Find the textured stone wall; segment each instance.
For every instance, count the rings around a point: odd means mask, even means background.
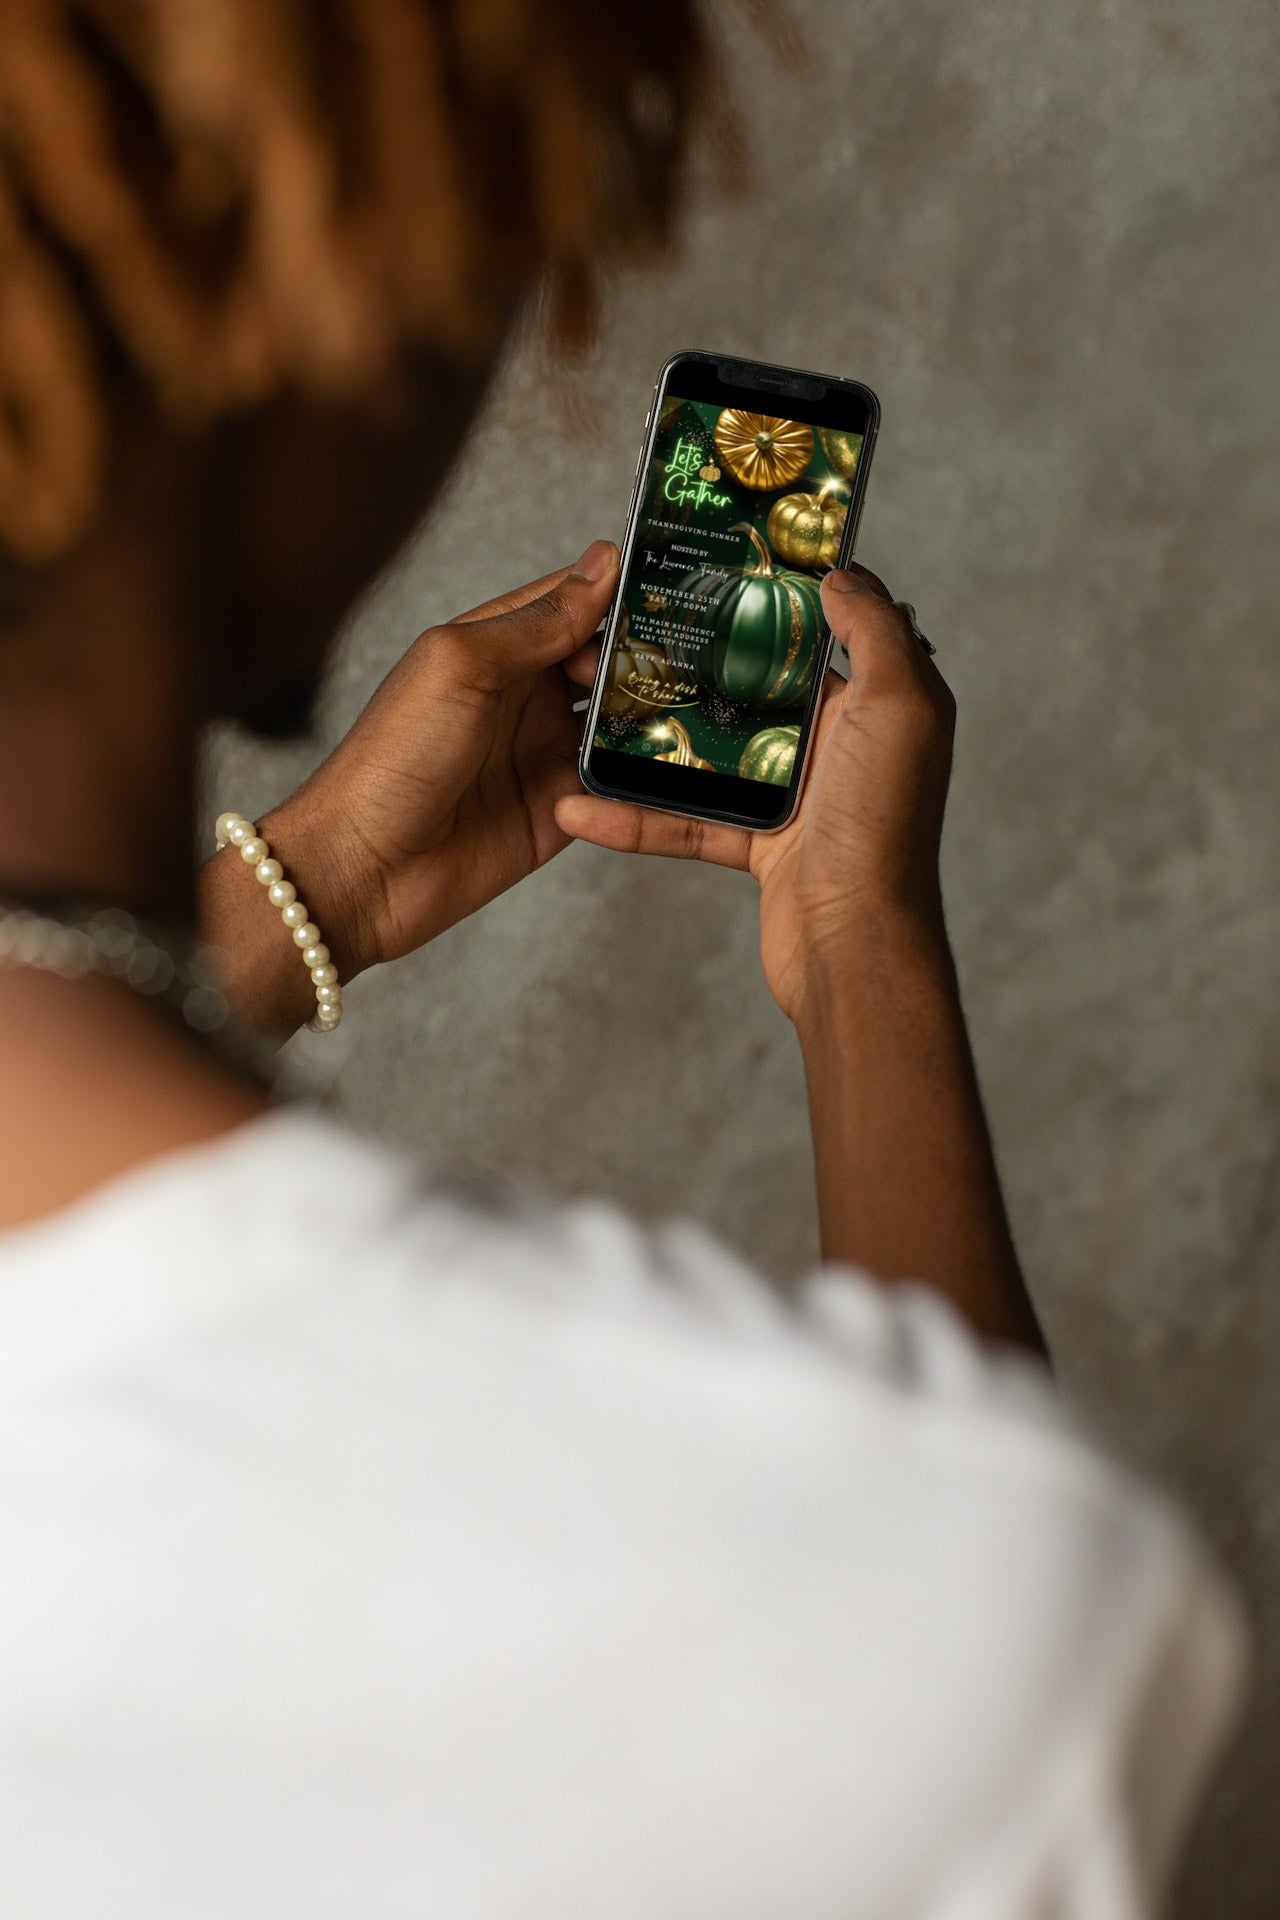
[[[1269,1640],[1251,1729],[1218,1793],[1183,1890],[1187,1920],[1269,1920],[1280,1900],[1280,1617],[1280,676],[1277,671],[1277,18],[1270,0],[1126,0],[1063,8],[1010,0],[806,0],[811,63],[790,73],[726,11],[726,43],[754,154],[735,201],[702,195],[678,260],[615,286],[598,347],[579,371],[553,377],[533,342],[510,358],[450,495],[344,637],[325,704],[324,738],[342,729],[414,631],[619,533],[655,369],[678,346],[718,347],[869,379],[885,407],[860,556],[917,605],[960,702],[958,757],[945,860],[950,916],[1016,1227],[1065,1379],[1125,1450],[1185,1495],[1246,1583]],[[350,991],[348,1022],[322,1055],[336,1105],[357,1123],[405,1143],[571,1191],[602,1190],[640,1212],[677,1208],[707,1220],[782,1275],[813,1256],[811,1175],[797,1053],[757,976],[753,886],[740,877],[577,850],[415,959]],[[223,804],[262,807],[307,767],[316,747],[273,753],[230,739],[215,746],[213,784]]]

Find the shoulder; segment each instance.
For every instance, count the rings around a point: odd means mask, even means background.
[[[1092,1539],[1113,1569],[1129,1551],[1191,1562],[1196,1552],[1172,1508],[1098,1448],[1037,1360],[983,1344],[943,1299],[925,1285],[887,1285],[852,1269],[822,1268],[787,1291],[772,1284],[723,1241],[679,1218],[643,1226],[604,1200],[553,1202],[539,1195],[444,1175],[304,1110],[281,1114],[206,1157],[194,1155],[170,1194],[157,1179],[152,1208],[133,1208],[134,1239],[148,1212],[163,1264],[171,1246],[165,1210],[190,1216],[195,1194],[207,1218],[203,1231],[222,1296],[233,1302],[244,1279],[251,1308],[263,1304],[263,1271],[275,1273],[287,1294],[303,1282],[312,1324],[331,1318],[336,1338],[359,1343],[362,1328],[422,1335],[421,1355],[445,1350],[483,1373],[485,1365],[580,1393],[606,1423],[663,1424],[729,1449],[760,1447],[810,1473],[819,1459],[848,1492],[864,1459],[949,1499],[990,1502],[1037,1533],[1050,1525]]]
[[[787,1290],[773,1284],[713,1233],[680,1218],[643,1225],[602,1199],[556,1202],[508,1184],[475,1182],[363,1138],[311,1108],[283,1108],[200,1147],[158,1158],[30,1232],[5,1236],[6,1274],[75,1270],[72,1249],[93,1247],[97,1272],[121,1292],[169,1296],[180,1313],[206,1300],[230,1320],[308,1297],[310,1314],[324,1301],[354,1329],[363,1320],[429,1317],[438,1327],[517,1347],[531,1366],[537,1353],[632,1382],[637,1393],[663,1373],[701,1384],[728,1408],[737,1392],[746,1406],[795,1404],[807,1422],[854,1417],[922,1455],[961,1453],[1001,1477],[1049,1479],[1097,1499],[1124,1499],[1137,1489],[1089,1444],[1038,1361],[981,1343],[940,1296],[923,1285],[886,1285],[851,1269],[822,1268]],[[176,1260],[187,1278],[179,1291],[171,1284]]]
[[[437,1339],[491,1354],[504,1350],[531,1374],[540,1364],[610,1386],[638,1411],[656,1396],[705,1418],[767,1429],[775,1446],[840,1429],[954,1473],[957,1463],[1012,1490],[1029,1481],[1087,1505],[1144,1503],[1133,1484],[1086,1442],[1039,1362],[981,1344],[940,1297],[920,1285],[887,1286],[853,1270],[826,1268],[784,1292],[708,1231],[681,1219],[643,1227],[603,1200],[556,1203],[511,1187],[481,1186],[435,1171],[300,1107],[282,1109],[206,1144],[156,1159],[35,1229],[5,1236],[3,1253],[10,1294],[47,1297],[54,1269],[68,1288],[92,1267],[102,1304],[89,1318],[91,1340],[113,1319],[132,1325],[148,1305],[178,1332],[197,1333],[206,1313],[227,1327],[300,1310],[304,1326],[328,1321],[357,1341],[362,1327],[431,1326]]]

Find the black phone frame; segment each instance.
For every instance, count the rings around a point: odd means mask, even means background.
[[[677,377],[680,399],[705,400],[725,406],[776,414],[817,426],[864,434],[837,565],[845,566],[854,550],[880,414],[878,398],[864,383],[695,350],[673,354],[659,374],[644,434],[622,548],[618,590],[604,629],[600,665],[587,714],[579,765],[583,786],[599,796],[759,831],[776,831],[787,824],[798,804],[831,648],[829,627],[803,718],[792,778],[786,788],[739,776],[675,766],[593,745],[594,736],[638,529],[639,511],[666,396]]]

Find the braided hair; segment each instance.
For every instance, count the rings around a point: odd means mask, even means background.
[[[173,431],[196,432],[285,391],[341,396],[371,390],[410,344],[429,344],[460,363],[490,352],[514,297],[545,275],[560,337],[585,337],[602,258],[662,243],[670,228],[710,63],[696,0],[356,0],[0,0],[0,554],[29,567],[58,558],[92,524],[110,441],[113,394],[137,391]]]

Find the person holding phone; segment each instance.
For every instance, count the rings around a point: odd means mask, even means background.
[[[1236,1611],[1180,1519],[1076,1434],[1054,1396],[1006,1221],[948,950],[937,871],[954,707],[913,621],[870,574],[845,565],[812,589],[851,670],[813,686],[806,796],[776,833],[582,790],[576,705],[613,670],[595,638],[618,597],[621,554],[612,541],[415,639],[349,734],[298,791],[252,822],[221,795],[220,851],[196,871],[189,852],[199,728],[221,715],[278,735],[303,717],[329,632],[443,480],[519,302],[550,273],[569,332],[581,323],[603,233],[634,247],[666,232],[711,63],[693,6],[414,4],[23,7],[0,4],[0,1374],[0,1906],[18,1916],[325,1916],[956,1916],[1117,1920],[1155,1911],[1230,1712],[1242,1656]],[[272,1097],[222,1042],[222,1000],[184,936],[197,911],[240,1019],[270,1034],[337,1023],[349,979],[416,949],[576,839],[748,868],[759,883],[763,969],[806,1054],[825,1266],[787,1301],[696,1224],[642,1231],[606,1204],[490,1203]]]

